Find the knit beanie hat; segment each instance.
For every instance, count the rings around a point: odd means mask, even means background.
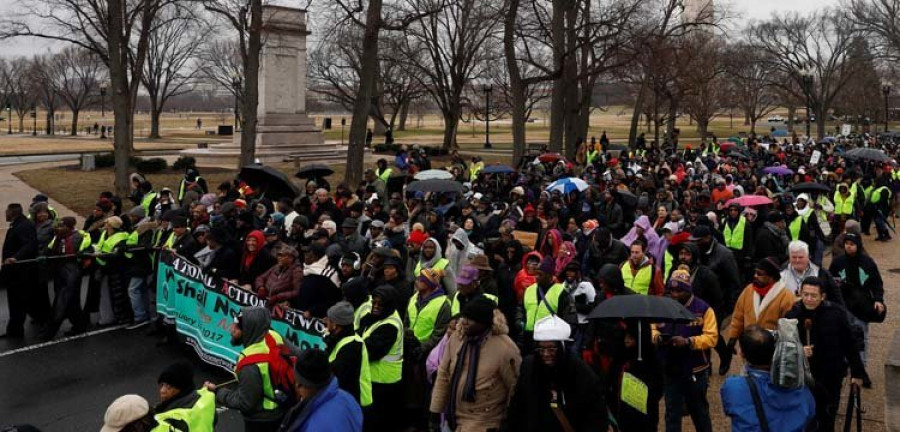
[[[419,275],[416,280],[417,282],[421,282],[425,284],[432,290],[437,289],[440,285],[440,281],[443,274],[442,270],[436,269],[432,269],[422,269]]]
[[[303,386],[317,389],[322,388],[328,384],[332,377],[327,355],[321,350],[317,348],[313,348],[304,351],[299,355],[295,364],[295,369],[297,381]]]
[[[496,307],[493,301],[482,295],[480,295],[467,303],[460,314],[462,316],[470,320],[487,326],[491,326],[493,322],[493,311]]]
[[[327,310],[327,318],[335,324],[342,326],[349,326],[354,324],[354,308],[348,301],[340,301]]]
[[[122,219],[117,216],[112,216],[106,220],[106,223],[111,227],[115,229],[119,229],[122,227],[123,223]]]
[[[177,389],[183,394],[190,393],[194,388],[193,375],[193,368],[189,363],[183,362],[177,362],[167,367],[160,375],[157,380],[158,384],[165,383]]]
[[[775,257],[768,257],[761,260],[757,263],[755,268],[761,270],[771,277],[776,281],[780,280],[780,265]]]
[[[668,284],[670,288],[677,288],[683,291],[689,292],[693,293],[690,277],[689,271],[683,268],[680,268],[674,271],[673,271],[670,277],[669,284]]]

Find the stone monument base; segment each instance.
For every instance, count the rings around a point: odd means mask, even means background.
[[[314,121],[304,114],[269,114],[259,119],[256,138],[256,157],[263,165],[291,161],[298,163],[325,163],[346,160],[347,149],[334,143],[326,143],[322,131],[315,126]],[[180,154],[195,158],[197,166],[214,166],[237,167],[241,153],[240,148],[241,134],[236,132],[231,143],[212,145],[205,149],[195,149],[183,150]]]

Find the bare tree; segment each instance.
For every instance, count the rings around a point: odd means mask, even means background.
[[[734,90],[737,104],[743,111],[745,119],[745,124],[750,126],[750,134],[755,135],[757,122],[776,109],[780,101],[772,83],[775,79],[774,72],[761,61],[762,52],[751,45],[740,43],[729,48],[725,65],[731,88]]]
[[[58,94],[61,101],[72,113],[71,135],[76,135],[78,130],[79,114],[83,108],[93,105],[97,100],[97,90],[105,80],[104,66],[98,59],[94,53],[80,47],[70,46],[51,57],[47,63],[45,72],[50,80],[53,90]]]
[[[202,47],[198,54],[198,67],[199,75],[205,82],[227,90],[237,101],[238,106],[243,98],[243,65],[237,41],[214,39]],[[238,108],[234,114],[240,114]]]
[[[849,11],[849,16],[856,26],[865,32],[872,50],[881,57],[889,58],[895,61],[900,59],[900,0],[845,0],[844,5],[845,9]]]
[[[54,79],[50,75],[53,69],[49,66],[52,62],[52,55],[46,53],[45,55],[35,56],[31,61],[29,71],[30,77],[29,81],[32,88],[31,92],[35,95],[37,100],[41,106],[45,108],[45,134],[50,135],[55,134],[55,115],[61,99],[58,94],[53,85]]]
[[[127,195],[129,190],[128,161],[133,151],[133,123],[134,105],[147,55],[150,35],[158,24],[157,15],[159,9],[176,0],[25,0],[19,3],[21,11],[0,22],[0,37],[31,36],[70,43],[94,52],[107,66],[112,89],[112,103],[115,120],[114,128],[115,188],[120,195]]]
[[[4,80],[6,83],[8,100],[18,119],[18,133],[24,133],[24,119],[26,114],[32,109],[35,99],[34,86],[31,85],[30,63],[25,57],[17,57],[7,62],[7,67],[4,71]]]
[[[196,57],[202,43],[211,33],[211,28],[205,25],[197,16],[193,8],[189,8],[170,5],[160,12],[161,23],[151,35],[149,41],[148,54],[142,78],[142,82],[149,95],[151,122],[149,138],[160,138],[160,116],[164,109],[166,103],[170,98],[192,91],[199,71],[191,64]]]
[[[848,60],[853,41],[860,34],[847,15],[831,9],[825,9],[806,16],[793,13],[782,16],[774,16],[769,20],[752,27],[749,34],[751,43],[764,51],[763,64],[776,71],[787,80],[772,82],[785,92],[801,100],[808,98],[817,123],[816,134],[819,140],[825,136],[826,120],[834,102],[855,71],[855,65]],[[813,84],[808,88],[804,83],[804,76],[810,76]]]
[[[726,59],[723,55],[724,41],[704,32],[697,32],[689,37],[685,44],[694,52],[690,54],[690,72],[683,75],[680,80],[680,85],[687,89],[683,103],[684,112],[688,113],[697,123],[697,129],[701,140],[706,140],[710,121],[731,105],[731,90],[728,85],[728,80],[724,77]]]

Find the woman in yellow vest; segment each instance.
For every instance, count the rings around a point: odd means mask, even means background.
[[[418,277],[423,269],[433,269],[441,271],[443,288],[447,293],[451,295],[455,293],[457,289],[455,272],[453,270],[448,259],[444,257],[442,249],[438,241],[434,238],[429,237],[424,240],[422,244],[422,249],[417,263],[414,268],[414,277]]]
[[[95,260],[100,266],[102,274],[107,277],[108,292],[102,292],[100,305],[101,319],[101,324],[124,323],[130,323],[133,318],[130,302],[127,291],[127,285],[129,281],[126,274],[124,262],[129,233],[122,229],[123,223],[122,219],[117,216],[106,218],[104,235],[100,237],[103,239],[95,245],[95,252],[99,255]],[[108,311],[107,303],[111,309],[113,317],[104,318],[104,310]]]
[[[441,283],[442,271],[434,269],[423,269],[415,281],[415,293],[409,300],[407,307],[407,326],[406,330],[407,336],[413,336],[418,342],[419,351],[426,354],[438,343],[443,336],[450,319],[450,303]]]
[[[215,394],[204,388],[195,391],[192,366],[185,362],[179,362],[171,365],[162,372],[158,379],[158,390],[160,401],[154,408],[156,421],[163,427],[171,426],[179,431],[202,432],[213,432],[216,414],[215,409]]]
[[[366,423],[374,430],[393,430],[397,428],[397,421],[401,416],[401,411],[403,396],[402,369],[403,371],[404,326],[397,309],[405,299],[401,299],[397,289],[389,285],[381,285],[372,292],[372,308],[370,313],[360,320],[360,329],[368,354],[372,385],[373,403],[366,412]]]
[[[522,342],[523,352],[529,352],[533,345],[533,336],[534,324],[542,318],[552,315],[558,315],[573,327],[577,322],[577,316],[573,300],[563,284],[556,281],[554,277],[555,273],[555,260],[549,256],[543,258],[538,269],[537,282],[526,289],[523,298],[522,305],[519,310],[517,321],[523,330]]]

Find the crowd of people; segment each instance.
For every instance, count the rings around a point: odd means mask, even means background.
[[[229,280],[265,299],[265,307],[244,308],[232,327],[232,343],[242,347],[234,386],[205,385],[198,392],[181,366],[160,377],[161,403],[153,408],[140,396],[125,396],[108,408],[105,431],[186,430],[205,430],[210,404],[241,411],[247,431],[364,430],[449,430],[620,431],[681,430],[684,414],[698,431],[712,431],[708,393],[712,373],[728,374],[735,352],[741,355],[745,376],[728,378],[721,388],[722,402],[735,430],[833,430],[841,391],[849,372],[853,386],[869,386],[866,357],[869,324],[885,319],[884,290],[878,266],[863,245],[874,223],[878,241],[889,241],[900,175],[893,164],[846,156],[851,149],[872,146],[894,156],[897,147],[868,136],[823,142],[756,139],[705,142],[697,150],[675,144],[612,151],[605,136],[580,146],[573,160],[545,151],[509,169],[493,169],[478,157],[467,159],[454,152],[444,167],[461,191],[407,191],[417,173],[433,167],[422,149],[411,147],[365,171],[362,184],[332,186],[323,178],[309,179],[300,197],[271,200],[264,190],[236,179],[211,189],[193,167],[175,189],[158,189],[144,176],[133,174],[133,194],[123,199],[104,191],[80,230],[73,217],[58,217],[43,195],[28,206],[10,204],[5,215],[11,226],[3,247],[2,281],[8,286],[11,315],[5,337],[22,337],[26,314],[42,325],[42,338],[53,339],[66,319],[74,335],[94,326],[121,324],[132,330],[148,325],[167,343],[175,334],[156,320],[154,268],[161,251],[172,251],[202,267],[209,275]],[[630,295],[671,297],[696,318],[690,323],[592,319],[591,312],[609,298]],[[769,377],[780,318],[794,318],[812,378],[805,387],[783,388]],[[272,309],[291,307],[326,323],[325,350],[300,351],[268,327]],[[82,276],[88,278],[87,305],[81,306]],[[56,294],[52,301],[45,296],[50,281]],[[165,416],[175,406],[183,417]],[[712,352],[718,357],[718,371],[713,371]]]

